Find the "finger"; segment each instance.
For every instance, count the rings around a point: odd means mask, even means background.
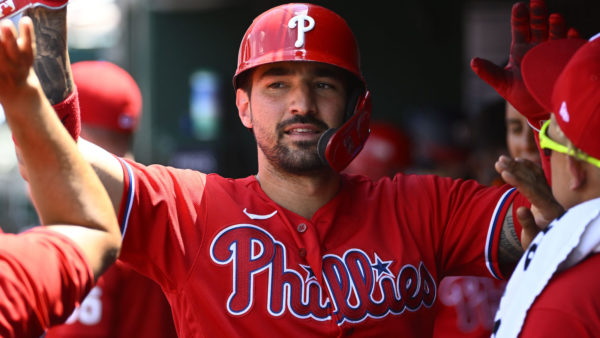
[[[566,24],[563,16],[557,13],[552,13],[549,18],[549,39],[554,40],[563,38],[567,37],[567,33]]]
[[[543,174],[543,170],[541,169],[539,165],[529,160],[522,158],[517,158],[519,157],[515,158],[515,162],[519,163],[523,165],[527,168],[532,171],[537,175],[539,175]]]
[[[500,67],[489,61],[485,59],[477,58],[473,58],[470,65],[473,71],[483,80],[495,89],[500,95],[504,96],[507,90],[508,86],[508,82],[505,73],[504,68]]]
[[[524,162],[531,162],[529,161],[519,159],[515,160],[505,157],[501,157],[496,163],[498,171],[505,182],[517,188],[521,194],[527,198],[532,204],[543,202],[545,203],[551,193],[549,189],[543,190],[548,185],[539,176],[544,174],[533,168]]]
[[[567,38],[581,38],[581,37],[580,33],[574,28],[572,27],[568,30],[567,34]]]
[[[529,16],[529,12],[525,3],[519,2],[513,5],[511,13],[511,25],[512,43],[525,43],[529,42],[530,38]]]
[[[509,184],[514,186],[518,184],[518,180],[514,175],[512,171],[514,171],[514,166],[513,164],[514,160],[509,157],[505,155],[501,155],[498,159],[495,164],[495,168],[498,173],[502,176],[505,182]]]
[[[545,1],[541,0],[531,0],[530,5],[530,16],[531,38],[531,42],[535,43],[539,43],[548,40],[548,24],[547,9]]]
[[[565,211],[562,207],[555,199],[550,188],[545,179],[544,173],[539,166],[530,161],[522,159],[516,159],[507,164],[500,163],[499,166],[504,166],[505,168],[501,175],[506,182],[516,187],[520,193],[530,201],[531,205],[531,210],[536,216],[537,224],[545,225],[552,220],[560,216]]]
[[[5,44],[5,35],[1,28],[1,24],[0,27],[0,70],[3,71],[10,68],[11,67],[10,63],[10,59],[8,57],[6,53]]]
[[[18,62],[19,58],[19,49],[17,45],[17,38],[16,40],[17,33],[15,28],[11,21],[7,20],[2,20],[0,23],[0,27],[2,31],[2,34],[4,38],[4,45],[6,52],[7,57],[13,64]]]
[[[34,33],[32,19],[26,16],[21,18],[19,22],[20,37],[18,41],[19,48],[24,55],[25,61],[27,65],[32,66],[35,55],[36,50]]]
[[[521,236],[521,244],[525,250],[530,244],[540,230],[538,226],[535,221],[534,215],[529,208],[522,206],[517,209],[516,215],[518,221],[522,227]]]
[[[500,174],[504,169],[508,168],[509,163],[511,159],[508,156],[504,155],[500,155],[495,164],[496,169]]]

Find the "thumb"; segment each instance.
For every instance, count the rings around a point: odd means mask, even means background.
[[[471,61],[470,65],[473,71],[483,80],[491,86],[503,97],[507,89],[507,80],[506,80],[504,68],[496,65],[490,61],[483,59],[475,57]]]

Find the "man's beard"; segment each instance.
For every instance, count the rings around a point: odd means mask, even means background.
[[[320,130],[324,131],[329,128],[325,123],[309,115],[298,115],[290,119],[279,123],[276,128],[277,134],[277,142],[275,146],[270,148],[258,142],[258,145],[265,155],[268,160],[275,166],[287,172],[298,175],[305,175],[322,170],[328,166],[321,161],[317,149],[318,139],[313,141],[304,141],[296,142],[291,145],[283,145],[282,140],[285,135],[283,131],[286,126],[295,123],[308,123],[317,126]]]

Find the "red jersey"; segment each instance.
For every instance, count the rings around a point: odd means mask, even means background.
[[[593,255],[574,266],[553,277],[543,291],[537,298],[528,312],[519,337],[597,337],[600,330],[600,292],[598,292],[598,280],[600,280],[600,254]]]
[[[150,279],[139,274],[117,261],[99,279],[97,284],[64,324],[52,327],[46,333],[45,338],[108,337],[115,338],[124,337],[164,338],[177,337],[173,323],[170,307],[160,287]]]
[[[91,288],[94,282],[93,274],[82,253],[76,244],[66,237],[49,229],[36,228],[21,234],[0,234],[0,337],[39,337],[48,326],[64,321]]]
[[[433,176],[398,175],[393,179],[384,178],[376,182],[360,176],[342,176],[340,192],[308,220],[276,204],[263,191],[254,176],[241,179],[227,179],[217,175],[153,165],[149,167],[123,159],[125,190],[119,218],[126,223],[121,259],[160,284],[171,304],[178,333],[183,337],[214,336],[262,336],[266,332],[278,336],[336,336],[353,333],[363,336],[427,337],[433,332],[433,308],[439,280],[446,275],[498,275],[497,250],[501,222],[516,194],[509,187],[489,188],[472,181],[455,180]]]

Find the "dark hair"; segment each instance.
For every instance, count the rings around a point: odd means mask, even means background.
[[[241,89],[250,94],[252,87],[252,83],[251,79],[254,72],[255,68],[251,68],[239,74],[235,80],[235,82],[234,87],[237,89]]]

